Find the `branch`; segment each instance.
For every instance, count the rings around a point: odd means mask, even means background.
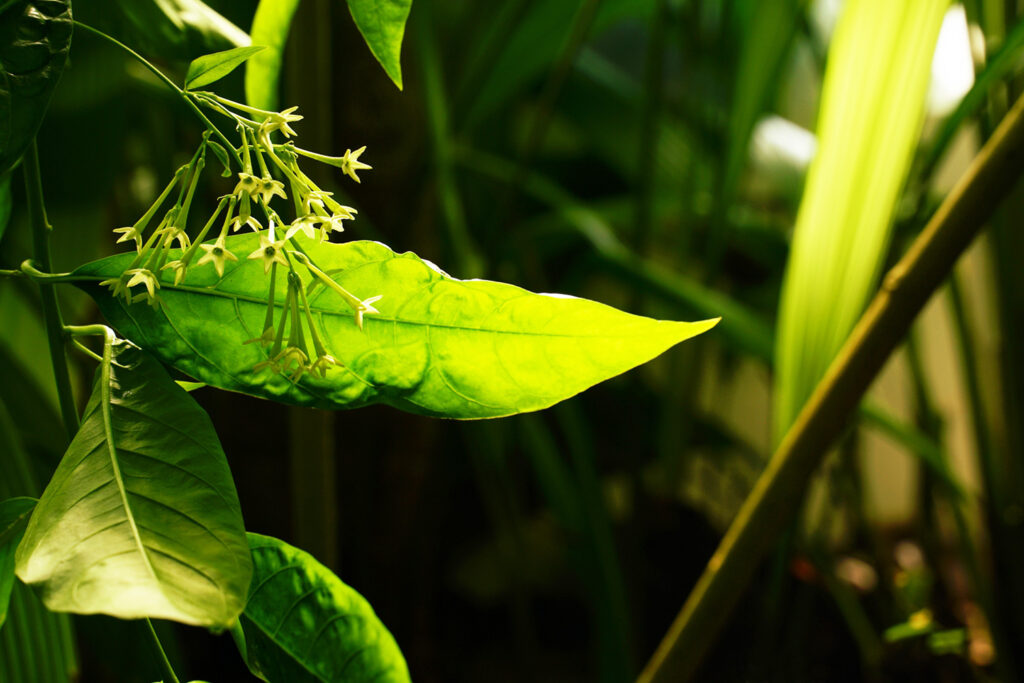
[[[768,464],[670,628],[637,681],[643,683],[690,680],[767,552],[775,543],[780,532],[794,516],[810,478],[835,438],[839,435],[872,382],[931,296],[949,275],[956,262],[1014,186],[1024,170],[1024,97],[1020,98],[905,255],[886,276],[881,287]]]

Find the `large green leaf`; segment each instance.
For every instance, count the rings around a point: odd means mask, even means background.
[[[349,10],[359,30],[371,51],[394,83],[402,90],[403,86],[400,59],[401,47],[407,19],[413,0],[348,0]]]
[[[0,627],[2,627],[6,619],[9,601],[14,583],[14,563],[15,551],[23,536],[31,513],[36,503],[36,499],[24,497],[16,497],[0,502]]]
[[[278,110],[278,91],[283,53],[294,14],[299,4],[299,0],[260,0],[254,17],[250,34],[254,44],[266,46],[266,50],[252,57],[246,64],[245,83],[246,98],[249,105],[268,110]]]
[[[252,672],[270,683],[398,683],[410,680],[406,663],[394,639],[365,599],[307,553],[277,539],[250,533],[248,537],[255,570],[248,603],[233,632],[243,656]]]
[[[0,19],[0,174],[11,168],[34,138],[48,106],[53,91],[64,69],[72,34],[71,8],[69,0],[18,0],[12,4],[4,3]]]
[[[37,588],[50,610],[88,614],[102,613],[124,618],[155,617],[214,627],[227,627],[242,610],[252,571],[239,505],[226,459],[207,415],[167,374],[156,360],[127,341],[114,342],[111,362],[102,364],[81,426],[39,502],[17,553],[17,576]]]
[[[186,75],[184,84],[185,90],[200,88],[210,84],[224,77],[251,57],[265,48],[261,46],[247,46],[234,48],[201,56],[192,61],[189,65]]]
[[[73,0],[77,18],[92,26],[99,28],[147,54],[180,61],[187,61],[200,55],[250,44],[248,35],[230,21],[200,0]]]
[[[341,296],[326,287],[315,290],[308,299],[328,351],[346,367],[333,369],[322,379],[309,373],[296,382],[267,370],[252,370],[268,356],[258,344],[243,344],[263,331],[268,285],[262,264],[243,257],[258,248],[255,233],[228,238],[227,247],[243,258],[229,264],[221,278],[211,265],[193,268],[179,287],[166,277],[160,290],[161,306],[127,305],[96,282],[123,273],[135,256],[129,252],[84,265],[74,273],[99,304],[105,316],[123,334],[188,375],[214,386],[293,404],[337,410],[382,402],[414,413],[464,419],[497,417],[546,408],[653,358],[670,347],[712,327],[717,321],[690,323],[662,321],[631,315],[592,301],[559,295],[534,294],[515,286],[491,281],[454,279],[411,253],[397,254],[381,243],[364,241],[336,244],[310,242],[306,249],[317,264],[347,290],[362,298],[380,296],[377,315],[367,315],[361,330],[355,323],[353,311]],[[284,278],[279,276],[275,304],[280,308],[285,300]]]

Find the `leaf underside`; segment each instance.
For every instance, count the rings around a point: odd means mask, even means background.
[[[184,85],[185,89],[194,89],[204,87],[224,77],[258,52],[264,50],[264,46],[245,46],[205,55],[197,58],[190,63],[186,75]]]
[[[411,8],[412,0],[348,0],[349,9],[358,29],[375,57],[395,84],[401,90],[403,86],[400,57],[406,21]]]
[[[381,313],[366,316],[362,330],[355,324],[353,310],[337,293],[321,285],[308,296],[318,329],[329,352],[345,366],[330,370],[324,380],[308,373],[296,382],[269,370],[253,371],[254,366],[267,359],[268,349],[244,341],[257,337],[264,327],[268,282],[261,264],[243,257],[257,247],[255,234],[229,237],[227,247],[243,258],[229,265],[219,278],[212,265],[192,268],[180,287],[165,278],[160,290],[161,306],[155,309],[144,304],[126,305],[95,282],[121,274],[135,255],[121,254],[81,266],[74,275],[87,281],[78,283],[95,298],[105,316],[120,332],[177,369],[209,385],[288,403],[327,409],[347,409],[380,402],[418,414],[463,419],[492,418],[543,409],[647,361],[671,347],[714,326],[715,320],[695,323],[669,322],[631,315],[593,301],[557,295],[535,294],[511,285],[491,281],[454,279],[412,253],[397,254],[381,243],[365,241],[338,244],[307,242],[306,249],[322,270],[359,298],[382,296],[374,305]],[[279,277],[275,303],[280,308],[285,300],[284,277]]]
[[[34,138],[44,116],[54,89],[64,69],[72,35],[71,9],[69,0],[21,0],[6,8],[0,18],[0,174],[6,171],[14,165]]]
[[[252,672],[271,683],[404,683],[410,680],[406,663],[393,637],[364,598],[308,554],[277,539],[250,533],[249,538],[255,570],[249,601],[233,633]]]
[[[109,373],[101,367],[80,428],[37,505],[17,554],[17,576],[37,589],[49,610],[87,614],[102,613],[126,619],[152,617],[211,627],[227,627],[243,609],[252,571],[237,497],[225,457],[207,415],[168,375],[156,360],[127,341],[115,342]]]

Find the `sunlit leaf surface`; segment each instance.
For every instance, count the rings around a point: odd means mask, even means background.
[[[160,617],[197,625],[227,627],[242,610],[252,571],[237,497],[225,457],[208,416],[168,375],[152,357],[128,342],[117,341],[109,370],[100,370],[80,428],[38,504],[17,554],[17,575],[26,583],[36,587],[48,608],[57,611],[107,614],[123,618]]]
[[[204,87],[224,77],[251,57],[266,48],[259,46],[246,46],[201,56],[191,62],[187,71],[184,85],[186,89],[194,89]]]
[[[266,50],[253,56],[246,64],[245,83],[246,99],[249,105],[268,110],[278,110],[278,90],[283,52],[289,33],[293,16],[300,0],[260,0],[253,22],[250,34],[254,44],[265,46]]]
[[[159,292],[161,306],[129,305],[92,283],[80,283],[95,297],[108,320],[124,334],[178,369],[210,385],[294,404],[337,409],[382,402],[414,413],[465,419],[497,417],[543,409],[653,358],[675,344],[712,328],[716,320],[693,323],[662,321],[631,315],[593,301],[564,296],[536,294],[501,282],[454,279],[412,253],[398,254],[379,242],[309,243],[306,249],[320,268],[361,299],[382,296],[374,305],[381,313],[366,315],[362,329],[356,325],[353,310],[338,293],[321,286],[308,297],[320,332],[329,352],[345,366],[330,370],[324,379],[307,373],[296,382],[266,369],[254,371],[255,365],[267,360],[268,350],[244,341],[258,337],[264,327],[268,283],[261,263],[243,258],[258,246],[255,234],[228,238],[227,247],[244,257],[228,266],[221,278],[211,265],[193,268],[180,287],[165,279]],[[82,266],[75,275],[104,279],[122,273],[135,255],[123,254]],[[282,307],[285,297],[281,276],[274,304]]]
[[[916,0],[893,3],[886,0],[852,0],[846,4],[829,51],[817,131],[819,146],[809,172],[794,232],[791,254],[785,275],[777,333],[774,429],[776,442],[781,439],[850,332],[873,291],[885,257],[896,203],[905,180],[920,131],[932,56],[948,1]]]

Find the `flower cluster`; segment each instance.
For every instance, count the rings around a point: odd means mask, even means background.
[[[333,158],[297,147],[291,139],[297,134],[290,125],[302,119],[293,107],[280,112],[266,111],[235,102],[209,92],[188,92],[196,103],[229,118],[235,125],[239,142],[236,146],[217,130],[208,131],[190,162],[179,169],[149,209],[134,225],[115,229],[119,242],[134,242],[137,255],[121,276],[101,282],[128,303],[144,301],[155,307],[160,305],[159,291],[165,270],[178,286],[191,268],[211,266],[221,278],[227,263],[240,260],[228,247],[227,236],[245,227],[258,233],[259,247],[246,256],[261,263],[269,278],[265,326],[260,336],[247,342],[269,347],[267,359],[253,367],[256,372],[266,369],[288,376],[293,382],[309,371],[322,377],[339,362],[329,353],[318,332],[306,292],[322,284],[336,292],[353,308],[356,324],[362,329],[364,315],[378,312],[372,305],[380,296],[362,300],[343,288],[313,262],[296,238],[324,241],[333,233],[343,231],[343,222],[354,218],[357,211],[336,201],[331,192],[324,191],[303,172],[298,161],[303,157],[334,166],[358,183],[358,172],[372,168],[359,160],[366,147]],[[238,177],[232,192],[224,197],[193,240],[185,232],[197,184],[211,153],[225,167],[224,175]],[[287,283],[284,306],[274,303],[278,270],[284,270]],[[287,223],[273,204],[275,199],[285,200],[292,199],[291,220]],[[176,188],[177,200],[156,220]],[[305,286],[296,266],[301,266],[311,281]],[[219,224],[214,239],[210,233]],[[279,134],[285,141],[274,142]]]

